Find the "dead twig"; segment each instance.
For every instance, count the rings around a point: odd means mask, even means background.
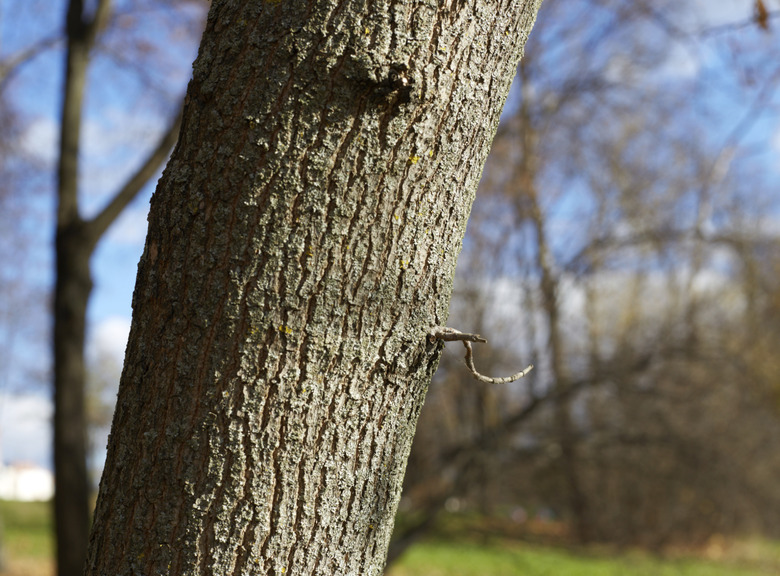
[[[431,329],[428,335],[430,341],[434,342],[438,340],[443,341],[462,341],[466,349],[465,360],[466,365],[474,378],[482,382],[493,384],[503,384],[512,382],[518,380],[526,375],[534,368],[531,364],[521,371],[508,377],[500,378],[496,378],[485,376],[476,371],[473,361],[473,353],[471,342],[476,342],[485,343],[488,341],[477,334],[464,333],[449,327],[438,326]]]

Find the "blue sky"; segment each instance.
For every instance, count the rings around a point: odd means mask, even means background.
[[[164,57],[158,55],[142,80],[132,65],[122,64],[119,35],[106,43],[118,55],[98,59],[91,70],[83,136],[81,199],[85,216],[93,215],[140,161],[164,129],[168,115],[185,89],[198,38],[162,46]],[[137,264],[143,247],[149,198],[155,185],[152,181],[114,225],[98,247],[92,262],[95,286],[89,308],[90,354],[109,353],[120,365],[130,322],[130,306]],[[51,170],[56,159],[57,126],[62,50],[51,50],[29,64],[12,85],[10,95],[26,121],[19,145],[41,170]],[[7,390],[0,390],[0,438],[4,462],[26,460],[50,466],[48,419],[51,413],[48,391],[26,391],[22,382],[5,382]],[[56,32],[64,10],[64,2],[4,0],[0,4],[0,58],[9,55],[31,40]],[[690,49],[681,46],[666,70],[666,81],[673,77],[704,81],[722,65],[704,43]],[[695,30],[750,18],[750,3],[740,0],[698,1],[693,20],[683,25]],[[50,181],[37,184],[49,188],[40,192],[45,205],[33,252],[34,260],[41,263],[35,274],[45,283],[51,283],[51,246],[53,194]],[[747,137],[757,142],[770,163],[780,152],[780,134],[777,110],[757,122]],[[155,28],[166,26],[168,16],[163,16],[132,38],[145,40],[165,34]],[[767,50],[773,43],[776,49],[780,30],[765,37],[756,34],[756,50]],[[728,134],[741,112],[735,108],[733,117],[719,127],[722,134]],[[714,106],[735,106],[726,96],[708,104]],[[116,2],[117,11],[130,11],[131,2]],[[10,373],[9,380],[24,378],[22,371]],[[127,24],[150,15],[140,11]],[[780,0],[766,3],[770,9],[780,8]],[[509,101],[517,97],[516,89]]]
[[[97,212],[141,162],[166,128],[186,88],[199,37],[190,31],[197,28],[205,3],[144,1],[117,0],[113,2],[113,31],[106,34],[90,69],[84,108],[80,173],[82,216],[89,217]],[[26,281],[45,288],[53,283],[52,245],[54,208],[53,173],[56,163],[63,56],[61,45],[48,50],[26,64],[8,86],[4,96],[13,103],[21,127],[16,146],[32,170],[20,192],[30,201],[33,232],[23,255],[27,265],[22,268]],[[0,319],[0,343],[5,343],[6,364],[0,376],[0,442],[3,462],[30,461],[50,467],[50,391],[46,374],[49,364],[46,304],[40,301],[28,318],[40,326],[33,336],[24,341],[13,333],[20,325],[3,325]],[[136,269],[145,237],[148,202],[156,182],[155,177],[108,231],[95,252],[92,263],[94,287],[88,311],[88,358],[108,353],[120,366],[130,321],[130,307]],[[1,0],[0,5],[0,58],[5,58],[58,31],[65,15],[65,1],[21,0]],[[0,222],[0,226],[13,231],[12,222]]]

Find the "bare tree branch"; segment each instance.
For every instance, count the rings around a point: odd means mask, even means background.
[[[777,68],[760,89],[748,108],[723,141],[720,151],[712,162],[707,175],[703,182],[703,189],[716,184],[726,176],[735,148],[765,112],[775,93],[780,87],[778,83],[780,79],[780,68]]]
[[[742,21],[723,24],[707,28],[699,32],[700,37],[706,37],[736,31],[750,26],[757,25],[764,30],[768,30],[768,22],[780,17],[780,10],[766,11],[759,19],[757,13]],[[763,21],[764,25],[760,25]]]
[[[437,326],[432,329],[429,335],[430,342],[435,342],[436,340],[447,341],[455,341],[488,343],[487,340],[476,334],[463,333],[452,328]]]
[[[473,360],[472,349],[470,342],[464,341],[464,345],[466,348],[465,362],[472,375],[479,381],[491,384],[504,384],[513,382],[522,378],[526,375],[533,369],[533,365],[529,364],[526,368],[510,376],[501,378],[491,377],[485,376],[477,372],[474,366]]]
[[[91,238],[96,242],[122,211],[135,197],[165,161],[178,138],[181,125],[181,108],[175,118],[155,148],[135,173],[131,176],[108,204],[88,224]]]
[[[10,81],[18,72],[25,63],[33,59],[40,54],[62,41],[61,35],[56,34],[41,39],[30,46],[6,58],[0,62],[0,93],[4,90]]]
[[[463,333],[453,328],[438,326],[432,329],[429,333],[429,340],[434,341],[438,340],[445,341],[462,341],[466,349],[465,363],[474,378],[482,382],[493,384],[503,384],[512,382],[518,380],[526,375],[533,369],[533,365],[529,365],[524,369],[508,377],[498,378],[485,376],[479,373],[476,369],[473,362],[473,351],[471,346],[471,342],[487,343],[487,340],[476,334]]]
[[[98,0],[97,6],[92,20],[89,24],[90,43],[93,44],[98,35],[104,28],[109,19],[111,3],[111,0]]]

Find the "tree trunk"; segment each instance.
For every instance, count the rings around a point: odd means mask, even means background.
[[[410,3],[321,0],[307,9],[280,2],[213,2],[187,97],[180,140],[152,200],[148,235],[134,295],[134,316],[87,562],[87,574],[381,574],[415,424],[441,349],[427,338],[428,329],[445,323],[453,273],[478,179],[519,57],[538,8],[536,1]]]
[[[94,28],[84,21],[82,2],[73,0],[68,5],[65,26],[67,37],[57,188],[58,198],[56,235],[56,268],[53,341],[54,359],[54,420],[53,441],[55,484],[54,511],[58,575],[75,576],[83,572],[89,531],[88,480],[86,458],[86,416],[84,398],[85,375],[84,352],[86,309],[92,285],[88,263],[95,245],[78,213],[78,163],[82,104],[90,49],[94,39]]]
[[[566,492],[566,499],[571,517],[573,535],[579,543],[585,544],[592,539],[586,497],[582,484],[576,433],[571,416],[571,397],[567,390],[571,384],[565,365],[560,321],[559,280],[554,267],[554,256],[548,240],[537,179],[539,171],[538,160],[538,133],[534,126],[527,106],[522,104],[519,111],[522,124],[522,158],[518,167],[520,188],[523,194],[520,200],[524,203],[532,227],[537,250],[537,261],[542,307],[548,326],[547,348],[550,358],[550,368],[553,378],[553,392],[556,397],[554,412],[554,429],[560,448],[560,460]],[[521,76],[526,80],[521,65]]]
[[[67,37],[57,187],[56,267],[53,342],[54,358],[54,439],[53,445],[55,477],[54,517],[55,521],[57,568],[59,576],[75,576],[83,574],[89,534],[89,483],[87,467],[87,425],[85,401],[85,372],[84,349],[87,306],[92,287],[90,260],[97,243],[111,224],[151,177],[157,172],[173,146],[179,126],[179,119],[175,120],[145,160],[98,214],[89,220],[82,219],[79,212],[78,191],[78,176],[82,107],[91,49],[99,32],[108,17],[110,0],[99,0],[87,9],[81,0],[70,0],[66,14],[65,28]]]
[[[54,500],[58,570],[60,575],[77,575],[82,573],[88,541],[89,509],[88,499],[89,487],[86,459],[86,420],[84,396],[85,369],[84,358],[85,327],[87,303],[92,287],[89,266],[92,244],[80,236],[83,229],[77,222],[58,227],[56,237],[56,277],[54,309],[54,460],[56,487]]]

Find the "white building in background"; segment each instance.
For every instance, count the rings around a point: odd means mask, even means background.
[[[45,468],[32,464],[19,463],[12,465],[0,467],[0,499],[18,501],[46,501],[52,499],[54,494],[54,478],[52,472]]]

